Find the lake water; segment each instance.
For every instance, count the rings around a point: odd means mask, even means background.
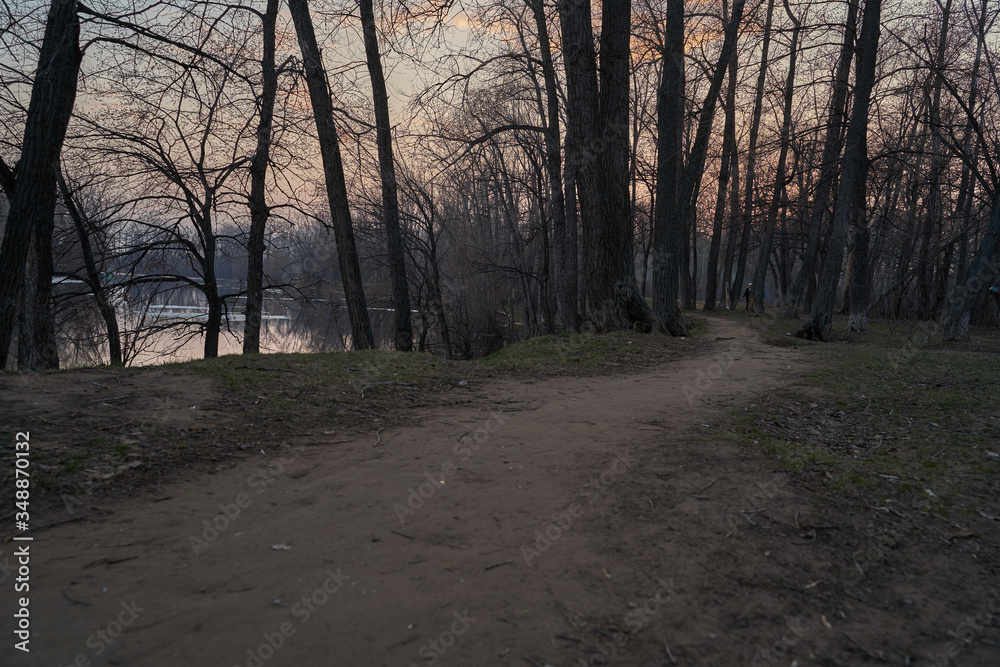
[[[169,304],[154,303],[142,309],[118,308],[119,325],[123,332],[123,350],[131,366],[146,366],[202,358],[204,353],[204,336],[199,330],[199,323],[207,319],[207,307],[185,298],[174,298]],[[285,352],[298,353],[332,352],[351,348],[350,326],[346,307],[325,301],[308,302],[288,299],[265,299],[261,333],[261,353]],[[94,334],[96,318],[92,313],[65,321],[60,328],[60,363],[63,368],[90,366],[107,362],[107,344],[103,334]],[[223,321],[219,344],[219,355],[242,353],[244,317],[243,302],[239,301]],[[369,316],[378,348],[389,348],[393,344],[394,314],[392,308],[369,308]],[[102,337],[99,346],[94,343],[96,335]]]

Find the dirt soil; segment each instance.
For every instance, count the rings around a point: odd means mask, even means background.
[[[102,483],[143,467],[133,450],[87,473],[96,487],[57,490],[66,505],[47,509],[49,528],[32,530],[30,583],[31,653],[13,648],[15,550],[9,516],[0,530],[2,665],[245,666],[380,665],[866,665],[1000,665],[997,536],[950,535],[926,528],[904,509],[849,493],[835,494],[811,487],[726,431],[727,411],[752,404],[771,389],[787,385],[814,362],[810,348],[766,346],[732,320],[709,318],[709,343],[696,354],[642,372],[599,377],[477,381],[456,389],[449,404],[433,404],[380,431],[329,424],[257,424],[238,458],[226,455],[219,434],[247,432],[246,416],[211,381],[154,370],[111,377],[101,371],[3,378],[4,408],[0,426],[28,429],[41,462],[62,436],[54,415],[73,414],[77,431],[153,422],[185,431],[191,447],[162,457],[156,471],[197,456],[199,464],[114,495],[93,493]]]

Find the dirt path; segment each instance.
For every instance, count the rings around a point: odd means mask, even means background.
[[[170,485],[122,505],[105,519],[62,525],[40,533],[32,545],[32,652],[27,660],[6,641],[0,651],[4,665],[272,666],[351,665],[598,665],[686,665],[861,664],[885,648],[902,646],[908,629],[887,627],[868,609],[832,592],[828,582],[843,575],[816,535],[829,528],[812,501],[763,458],[718,432],[721,411],[748,403],[760,392],[786,382],[808,364],[808,351],[759,345],[726,319],[710,319],[713,353],[628,376],[492,382],[469,392],[472,407],[430,410],[418,424],[395,429],[334,444],[289,436],[284,444],[266,443],[269,453],[222,472]],[[7,543],[0,562],[13,551]]]

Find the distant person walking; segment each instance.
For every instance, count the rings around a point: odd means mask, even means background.
[[[749,310],[753,296],[753,283],[749,283],[743,294],[746,303],[745,310]]]

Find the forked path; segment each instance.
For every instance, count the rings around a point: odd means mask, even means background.
[[[681,664],[737,664],[779,641],[800,609],[767,581],[783,581],[790,571],[753,540],[755,510],[779,523],[806,522],[812,509],[768,462],[718,431],[723,411],[748,403],[762,390],[785,383],[805,366],[805,351],[758,344],[751,333],[723,318],[709,318],[710,352],[631,375],[494,382],[470,391],[473,407],[434,409],[416,424],[361,438],[323,446],[294,441],[225,472],[173,484],[121,507],[104,520],[64,525],[39,533],[33,546],[31,653],[25,657],[6,640],[0,653],[4,665],[272,666],[351,665],[603,665],[601,654],[613,654],[613,664],[669,664],[668,652]]]

